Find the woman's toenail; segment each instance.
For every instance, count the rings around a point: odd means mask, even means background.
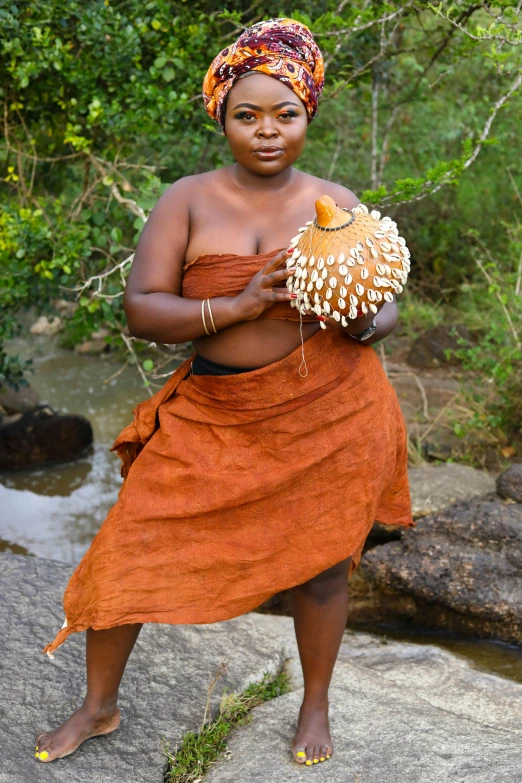
[[[318,763],[318,759],[314,759],[313,762],[314,764]]]
[[[296,753],[297,757],[305,757],[306,755],[306,753],[302,751],[300,751]]]
[[[324,755],[322,758],[321,756],[319,760],[320,760],[322,763],[325,759]]]
[[[330,758],[330,754],[327,754],[326,757],[328,760]]]
[[[312,765],[313,762],[309,759],[307,759],[305,763],[307,765]]]
[[[35,758],[39,759],[40,755],[39,752],[36,752],[35,754]]]
[[[45,760],[48,758],[49,754],[47,751],[44,751],[39,754],[40,761],[41,760]]]

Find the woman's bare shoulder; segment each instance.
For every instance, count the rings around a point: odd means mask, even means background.
[[[209,187],[215,186],[219,187],[220,178],[219,175],[219,170],[212,170],[207,172],[184,176],[177,180],[165,190],[161,198],[168,201],[179,199],[189,202],[192,198],[196,197],[201,193],[202,189],[208,190]]]
[[[360,203],[360,199],[349,189],[341,185],[304,172],[302,172],[306,185],[313,191],[315,199],[325,194],[331,196],[339,206],[343,207],[352,208],[356,206]]]

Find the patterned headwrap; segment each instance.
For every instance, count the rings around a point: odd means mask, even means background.
[[[234,44],[224,49],[215,57],[203,81],[203,95],[206,112],[224,128],[224,105],[226,96],[237,79],[252,71],[258,71],[277,78],[291,88],[303,102],[310,120],[317,114],[317,103],[324,84],[324,64],[322,55],[308,27],[297,21],[287,18],[277,18],[259,22],[245,30]]]

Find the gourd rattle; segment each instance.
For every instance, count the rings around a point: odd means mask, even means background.
[[[326,315],[347,326],[347,319],[354,319],[369,312],[376,314],[385,301],[393,302],[393,295],[402,293],[410,268],[410,252],[403,237],[399,236],[396,223],[376,210],[370,211],[362,203],[352,209],[338,207],[333,198],[324,195],[315,202],[316,217],[307,223],[288,244],[294,250],[286,263],[287,267],[296,265],[295,273],[287,279],[287,289],[298,297],[289,303],[303,314],[314,312],[318,315]]]

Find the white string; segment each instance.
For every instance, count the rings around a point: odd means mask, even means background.
[[[301,363],[299,367],[299,372],[300,376],[304,378],[308,375],[308,369],[306,363],[304,351],[304,344],[303,331],[302,324],[303,324],[301,308],[299,309],[300,319],[300,329],[301,343],[302,359]],[[303,365],[305,369],[304,375],[302,371]]]

